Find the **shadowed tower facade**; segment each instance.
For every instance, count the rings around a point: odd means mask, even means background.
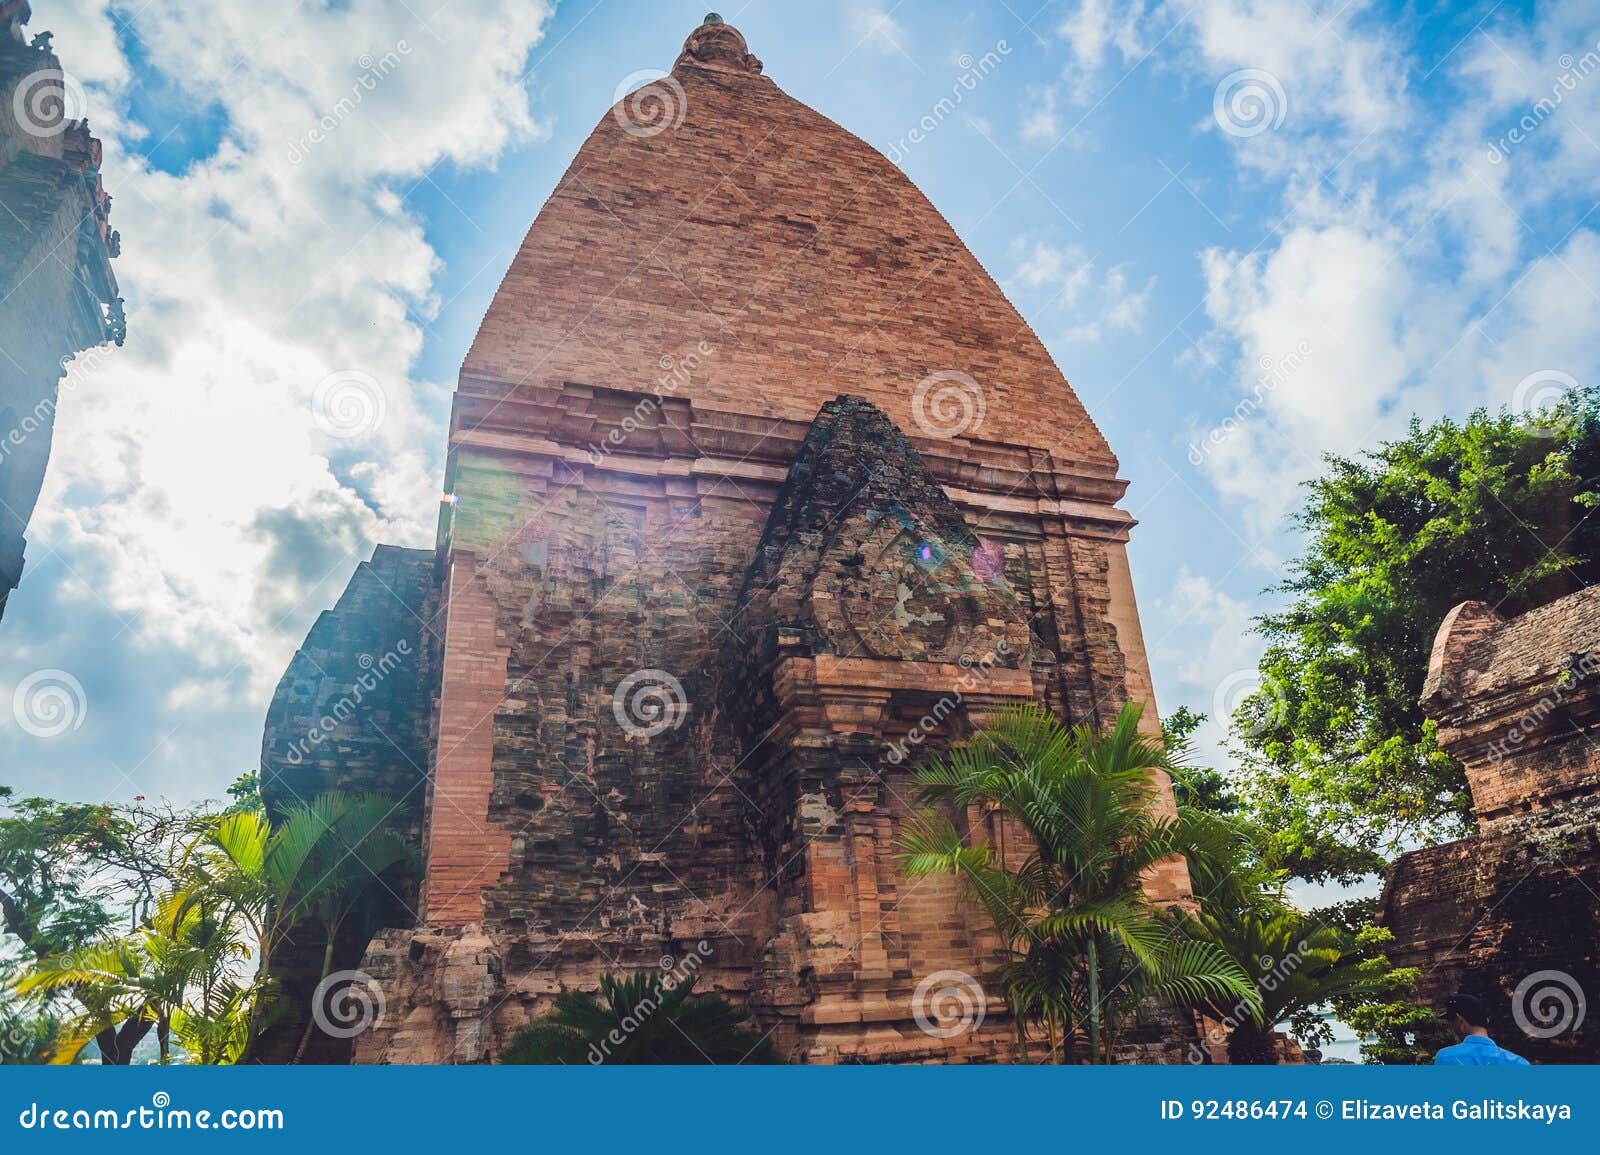
[[[992,969],[998,942],[952,879],[907,880],[895,867],[900,825],[913,804],[907,766],[921,747],[957,739],[1001,704],[1035,699],[1070,722],[1108,722],[1129,698],[1157,722],[1125,550],[1130,528],[1116,458],[1040,342],[935,208],[877,151],[777,88],[736,29],[712,17],[690,35],[671,73],[627,97],[602,118],[528,232],[463,363],[451,422],[447,491],[436,552],[394,551],[373,560],[425,592],[401,610],[385,604],[373,571],[314,630],[316,651],[286,674],[263,750],[269,800],[355,781],[392,791],[418,824],[426,864],[413,926],[383,931],[361,963],[387,1000],[385,1019],[354,1042],[358,1061],[484,1061],[565,989],[594,989],[601,974],[671,965],[748,1006],[787,1056],[804,1061],[995,1061],[1014,1057],[1014,1029],[1001,1005],[954,1031],[928,1016],[940,989]],[[337,653],[381,653],[406,631],[418,656],[411,731],[341,718],[338,741],[291,747],[344,685]],[[1157,1011],[1126,1043],[1132,1057],[1179,1060],[1195,1035],[1185,1017]],[[1187,871],[1174,860],[1148,879],[1159,901],[1188,901]]]

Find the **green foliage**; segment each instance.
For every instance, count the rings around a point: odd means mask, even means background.
[[[108,850],[124,851],[131,832],[130,825],[111,805],[68,805],[40,798],[15,799],[11,787],[0,787],[0,801],[6,808],[0,819],[0,909],[5,929],[27,953],[37,955],[68,949],[108,931],[114,917],[93,866]]]
[[[1355,458],[1328,457],[1326,474],[1312,483],[1298,521],[1309,541],[1281,588],[1290,604],[1258,620],[1269,644],[1260,665],[1264,688],[1241,705],[1234,728],[1245,735],[1240,790],[1257,824],[1273,833],[1273,859],[1304,879],[1350,881],[1377,870],[1406,844],[1458,837],[1466,830],[1470,803],[1461,766],[1441,751],[1418,703],[1434,634],[1448,610],[1463,600],[1481,599],[1513,614],[1600,578],[1600,522],[1588,517],[1600,497],[1600,398],[1582,389],[1551,413],[1522,415],[1475,413],[1464,423],[1412,424],[1407,437]]]
[[[1333,1033],[1322,1012],[1334,1002],[1347,1008],[1367,1007],[1373,1000],[1387,998],[1396,988],[1385,959],[1365,951],[1363,938],[1316,916],[1285,908],[1272,911],[1214,906],[1203,908],[1198,920],[1201,932],[1250,973],[1260,994],[1262,1014],[1258,1023],[1230,1007],[1215,1008],[1219,1018],[1235,1028],[1228,1046],[1230,1063],[1275,1063],[1270,1034],[1274,1027],[1287,1024],[1303,1046],[1317,1047],[1332,1041]]]
[[[309,920],[325,938],[323,977],[328,973],[333,943],[370,888],[414,857],[406,838],[388,825],[394,803],[377,795],[325,794],[288,809],[277,827],[269,824],[248,775],[234,785],[235,805],[218,814],[111,808],[104,814],[30,798],[14,806],[15,829],[28,836],[5,875],[31,915],[35,960],[7,987],[16,995],[37,1000],[69,995],[77,1007],[64,1021],[51,1049],[55,1062],[72,1062],[92,1038],[125,1062],[144,1031],[154,1030],[162,1063],[173,1058],[173,1047],[199,1063],[229,1063],[242,1057],[268,1017],[276,991],[267,967],[292,930]],[[125,864],[152,845],[166,850],[135,869],[134,926],[117,935],[103,895],[89,890],[92,883],[125,877]],[[77,937],[56,933],[67,911],[89,911],[71,925]],[[303,1053],[312,1025],[309,1021],[298,1052]]]
[[[691,996],[696,977],[677,982],[655,971],[622,978],[602,976],[599,995],[570,991],[557,996],[552,1014],[515,1034],[499,1059],[504,1064],[683,1065],[766,1064],[778,1062],[770,1042],[743,1026],[747,1014],[718,995]]]
[[[1184,764],[1172,771],[1174,798],[1180,807],[1222,815],[1235,815],[1241,808],[1240,801],[1223,774],[1212,768],[1196,767]],[[1184,763],[1189,752],[1192,736],[1207,719],[1207,714],[1194,711],[1187,706],[1180,706],[1161,721],[1165,745],[1176,763]]]
[[[1365,971],[1368,985],[1363,989],[1335,995],[1330,1001],[1337,1016],[1363,1037],[1361,1054],[1368,1063],[1411,1065],[1430,1063],[1437,1050],[1456,1041],[1448,1025],[1430,1008],[1415,1002],[1417,980],[1422,976],[1418,968],[1393,968],[1381,951],[1383,946],[1394,939],[1390,931],[1368,924],[1357,933],[1358,966]]]
[[[1079,1030],[1087,1034],[1089,1062],[1110,1062],[1121,1027],[1151,998],[1192,1006],[1239,1003],[1256,1014],[1260,1000],[1245,971],[1208,941],[1189,937],[1146,898],[1142,882],[1149,868],[1182,851],[1188,837],[1184,821],[1165,818],[1155,806],[1155,773],[1176,768],[1163,743],[1138,733],[1139,707],[1127,704],[1109,733],[1101,736],[1085,725],[1069,730],[1047,712],[1031,703],[1001,711],[972,738],[914,770],[922,800],[962,817],[974,806],[1003,813],[998,834],[1011,822],[1027,836],[1010,853],[930,809],[909,822],[902,837],[901,862],[911,877],[940,873],[959,875],[988,913],[1006,946],[1006,962],[991,979],[1003,989],[1020,1023],[1043,1021],[1052,1060],[1072,1053]]]

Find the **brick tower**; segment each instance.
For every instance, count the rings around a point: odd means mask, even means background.
[[[672,71],[623,99],[602,118],[530,229],[465,359],[454,404],[444,510],[436,556],[392,550],[366,567],[283,680],[263,751],[268,799],[350,781],[415,801],[427,862],[414,927],[383,932],[361,963],[387,1000],[385,1020],[355,1041],[358,1061],[484,1061],[563,989],[593,989],[601,974],[675,964],[750,1007],[787,1056],[804,1061],[990,1061],[1012,1057],[1013,1029],[1001,1006],[960,1032],[918,1026],[930,987],[989,970],[997,943],[953,880],[903,878],[893,858],[911,795],[905,763],[918,747],[956,739],[1000,703],[1036,699],[1069,721],[1108,721],[1128,698],[1155,709],[1124,548],[1130,527],[1115,457],[1037,338],[934,207],[878,152],[777,88],[736,29],[711,16],[688,39]],[[408,730],[387,698],[382,728],[359,715],[338,720],[335,740],[290,750],[346,684],[353,654],[388,651],[409,628],[419,676]],[[1144,1059],[1180,1057],[1193,1028],[1173,1018],[1128,1045]],[[405,588],[429,587],[420,614],[383,605],[377,566]],[[1188,875],[1176,860],[1148,880],[1158,900],[1186,900]]]

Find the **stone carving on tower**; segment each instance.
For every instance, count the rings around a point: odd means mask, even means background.
[[[1015,1034],[1004,1007],[991,1002],[982,1024],[949,1036],[919,1026],[916,990],[931,975],[989,971],[998,945],[953,879],[905,880],[894,862],[916,752],[960,737],[1002,703],[1035,700],[1070,722],[1107,723],[1130,698],[1158,725],[1125,552],[1130,527],[1114,455],[1036,336],[930,202],[877,151],[776,87],[733,27],[713,19],[691,33],[671,74],[626,97],[601,119],[527,233],[463,363],[452,413],[445,504],[435,553],[384,559],[427,587],[413,613],[388,610],[362,573],[279,688],[262,753],[268,805],[344,782],[386,783],[423,838],[425,868],[412,915],[338,958],[384,990],[386,1017],[347,1048],[358,1062],[486,1062],[563,990],[594,989],[601,975],[693,961],[699,986],[746,1004],[786,1057],[799,1061],[994,1061],[1014,1058]],[[354,766],[333,742],[291,765],[292,743],[346,687],[333,646],[374,653],[405,626],[422,674],[383,708],[423,720],[388,750],[350,727]],[[1192,1019],[1158,1013],[1125,1040],[1130,1057],[1180,1060],[1196,1037]],[[1147,887],[1163,903],[1189,901],[1187,869],[1176,859],[1152,872]]]

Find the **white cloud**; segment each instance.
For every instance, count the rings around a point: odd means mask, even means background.
[[[1059,314],[1069,319],[1059,338],[1065,342],[1096,342],[1108,334],[1135,332],[1142,326],[1156,282],[1153,275],[1136,288],[1130,286],[1129,265],[1121,264],[1111,267],[1099,278],[1092,260],[1082,249],[1074,245],[1058,246],[1043,241],[1022,239],[1012,245],[1013,270],[1004,285],[1008,293],[1050,293],[1045,305],[1032,311],[1043,325]]]
[[[222,144],[175,175],[156,170],[137,152],[141,131],[128,105],[130,76],[105,2],[39,0],[32,27],[74,31],[68,66],[90,86],[92,122],[106,143],[104,177],[125,246],[115,268],[128,303],[128,346],[74,369],[62,402],[54,458],[33,533],[35,551],[64,546],[94,575],[95,594],[149,640],[194,654],[197,686],[242,664],[257,695],[269,690],[298,639],[286,623],[290,614],[329,572],[338,580],[375,539],[431,543],[441,467],[446,386],[413,376],[425,326],[439,306],[432,292],[439,260],[400,197],[439,161],[478,165],[539,134],[521,72],[549,17],[549,5],[526,0],[447,4],[423,28],[404,6],[365,0],[334,6],[301,6],[279,19],[256,7],[181,0],[146,7],[130,18],[152,66],[181,84],[194,110],[217,109],[227,124]],[[315,386],[328,374],[354,370],[383,391],[385,419],[363,437],[331,437],[312,411]],[[279,564],[288,551],[305,562],[297,568]]]
[[[1060,128],[1057,111],[1059,99],[1057,91],[1053,86],[1030,87],[1027,92],[1029,103],[1023,107],[1019,132],[1023,140],[1054,143],[1060,134]]]
[[[1590,318],[1600,295],[1600,239],[1572,212],[1579,227],[1544,250],[1529,223],[1564,171],[1571,179],[1562,194],[1600,181],[1599,145],[1587,144],[1584,158],[1570,152],[1600,91],[1600,57],[1590,91],[1569,94],[1526,143],[1526,151],[1495,163],[1488,156],[1489,131],[1543,88],[1535,62],[1559,63],[1552,17],[1531,28],[1511,22],[1469,37],[1437,80],[1460,87],[1461,94],[1427,116],[1412,115],[1405,79],[1413,68],[1355,6],[1334,14],[1274,0],[1213,0],[1194,9],[1194,67],[1199,81],[1242,66],[1274,70],[1288,95],[1291,111],[1280,128],[1240,142],[1233,154],[1247,171],[1272,178],[1283,197],[1282,221],[1248,252],[1208,249],[1200,255],[1210,330],[1195,361],[1220,354],[1227,367],[1226,399],[1206,426],[1247,396],[1261,402],[1206,456],[1202,466],[1222,494],[1242,506],[1253,536],[1272,534],[1299,497],[1296,483],[1319,472],[1322,452],[1351,453],[1402,432],[1411,413],[1463,415],[1474,406],[1510,404],[1517,382],[1533,372],[1554,368],[1586,382],[1600,380]],[[1263,376],[1299,349],[1294,366],[1263,389]]]
[[[1252,672],[1256,669],[1262,647],[1261,639],[1252,632],[1254,610],[1185,565],[1181,567],[1168,595],[1157,599],[1152,609],[1161,641],[1152,658],[1155,671],[1177,681],[1159,687],[1158,700],[1168,712],[1183,704],[1209,717],[1195,737],[1197,765],[1228,766],[1225,743],[1229,718],[1223,716],[1254,684]]]
[[[1326,118],[1343,123],[1346,131],[1358,135],[1397,124],[1408,113],[1405,103],[1406,75],[1401,52],[1388,33],[1370,21],[1367,3],[1324,2],[1312,4],[1297,0],[1204,0],[1190,8],[1188,19],[1203,59],[1219,68],[1259,68],[1274,74],[1284,85],[1303,124]]]
[[[907,39],[904,30],[880,4],[854,8],[851,13],[852,28],[856,36],[865,44],[881,52],[905,55]]]
[[[1066,72],[1072,83],[1074,100],[1082,104],[1089,98],[1093,82],[1114,47],[1123,61],[1139,58],[1147,51],[1142,33],[1142,25],[1146,14],[1143,0],[1116,5],[1105,0],[1081,0],[1057,28],[1057,33],[1067,44],[1073,55],[1073,62]]]

